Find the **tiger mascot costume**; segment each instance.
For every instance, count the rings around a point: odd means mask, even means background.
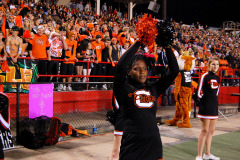
[[[180,72],[175,80],[175,88],[174,95],[176,103],[176,109],[174,118],[171,120],[166,120],[166,122],[165,123],[173,126],[177,126],[181,128],[191,128],[190,120],[191,106],[192,93],[191,86],[191,74],[190,70],[192,70],[195,66],[195,59],[197,58],[187,55],[183,55],[179,57],[178,62]],[[182,120],[182,123],[179,123],[180,120]]]

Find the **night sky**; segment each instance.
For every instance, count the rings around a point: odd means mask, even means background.
[[[223,21],[229,21],[240,22],[240,15],[239,8],[240,6],[238,5],[236,0],[167,0],[167,17],[170,17],[176,20],[177,22],[182,21],[186,24],[190,24],[198,22],[202,25],[208,25],[214,27],[220,27],[223,25]],[[143,11],[143,12],[147,10],[148,4],[149,3],[145,4],[138,5],[134,8],[135,12],[137,10]],[[151,13],[159,18],[163,17],[162,16],[162,10],[161,12],[162,4],[162,0],[157,0],[157,3],[161,5],[161,7],[158,14],[152,13],[154,12],[149,11],[146,12],[150,13],[151,12]]]
[[[198,22],[202,25],[206,25],[214,27],[220,27],[223,25],[223,21],[229,21],[240,22],[240,6],[236,3],[239,1],[235,0],[167,0],[167,17],[173,18],[177,22],[182,21],[186,24],[190,24]],[[157,0],[157,3],[161,5],[161,7],[158,14],[148,10],[148,4],[150,3],[136,5],[134,9],[134,12],[145,12],[150,13],[157,17],[161,19],[162,17],[162,10],[161,12],[162,6],[162,0]],[[122,11],[127,11],[127,8],[122,4],[121,3],[120,7]],[[116,4],[111,4],[115,8],[119,8],[119,3],[114,3]],[[109,1],[107,1],[107,4],[112,3]],[[101,0],[102,4],[105,0]]]

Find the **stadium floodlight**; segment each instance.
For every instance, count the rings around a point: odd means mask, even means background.
[[[153,1],[150,1],[148,8],[148,9],[153,11],[154,12],[158,13],[159,9],[160,9],[160,5],[157,3]]]

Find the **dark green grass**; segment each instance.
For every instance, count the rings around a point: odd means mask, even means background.
[[[216,136],[213,137],[212,145],[211,149],[211,153],[221,158],[221,160],[240,160],[240,131],[235,131],[237,132],[233,132],[220,135]],[[195,160],[195,158],[197,154],[198,147],[197,146],[197,140],[192,140],[194,141],[191,141],[179,144],[166,147],[163,148],[163,156],[164,160]]]

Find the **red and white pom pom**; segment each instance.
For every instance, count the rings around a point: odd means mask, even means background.
[[[151,13],[148,18],[148,14],[144,14],[144,16],[140,19],[136,25],[136,30],[138,34],[139,40],[142,44],[149,46],[153,44],[154,44],[156,38],[158,34],[157,26],[156,25],[158,21],[157,20],[152,18]]]

